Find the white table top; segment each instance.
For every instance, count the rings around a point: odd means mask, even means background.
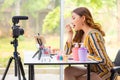
[[[57,57],[52,58],[48,57],[41,57],[40,61],[38,58],[38,54],[33,58],[32,58],[35,53],[36,52],[27,52],[25,53],[24,54],[24,64],[27,65],[33,64],[34,65],[63,65],[68,64],[66,65],[71,64],[97,64],[100,62],[96,61],[91,60],[93,61],[90,60],[86,61],[75,61],[71,60],[63,61],[59,61],[55,58]]]

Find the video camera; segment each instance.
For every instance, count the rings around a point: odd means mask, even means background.
[[[15,25],[19,23],[19,20],[27,20],[29,18],[26,16],[14,16],[12,17],[13,27],[12,25],[13,34],[12,32],[13,38],[18,38],[20,36],[18,35],[23,35],[24,34],[24,30],[21,28],[19,27],[21,26]]]

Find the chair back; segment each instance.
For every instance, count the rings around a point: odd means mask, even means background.
[[[116,56],[114,63],[115,66],[120,66],[120,50],[119,50]]]
[[[117,71],[118,75],[120,75],[120,49],[119,49],[115,59],[114,62],[115,68],[114,66],[112,70],[111,68],[111,75],[110,80],[114,80],[115,79],[115,75]]]

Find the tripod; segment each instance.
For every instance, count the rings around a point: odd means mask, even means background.
[[[42,56],[45,56],[45,54],[49,54],[49,50],[47,49],[45,49],[44,42],[44,38],[42,36],[41,38],[39,32],[37,37],[36,35],[36,40],[39,45],[39,48],[37,52],[36,50],[36,53],[31,57],[34,58],[38,53],[38,60],[40,60]],[[51,55],[50,56],[51,58]]]
[[[43,51],[42,50],[44,49],[40,48],[39,49],[35,54],[34,54],[32,58],[34,58],[38,53],[38,60],[40,60],[41,56]]]
[[[5,71],[3,75],[2,80],[4,80],[9,68],[11,63],[14,58],[15,61],[15,76],[19,75],[18,76],[18,80],[21,80],[21,75],[20,77],[21,73],[23,77],[23,80],[26,80],[24,70],[22,64],[21,59],[18,52],[17,51],[18,42],[17,38],[13,38],[15,39],[10,43],[13,44],[14,48],[14,57],[12,55],[9,60]]]
[[[34,58],[38,53],[38,59],[39,61],[43,52],[43,44],[41,39],[38,38],[36,39],[38,44],[39,44],[39,50],[34,54],[32,58]],[[38,35],[39,37],[39,32]]]

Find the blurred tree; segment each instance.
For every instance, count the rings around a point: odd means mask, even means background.
[[[1,5],[1,10],[0,11],[2,11],[3,12],[15,3],[15,0],[3,0],[2,4]]]
[[[59,25],[60,21],[59,23],[60,17],[60,9],[61,8],[57,7],[52,11],[50,11],[46,17],[45,16],[43,27],[43,33],[47,34],[50,33],[55,33],[55,32],[59,33],[60,32],[59,29]]]
[[[4,36],[9,34],[9,33],[5,31],[8,30],[6,31],[10,30],[10,25],[12,23],[11,21],[11,17],[17,15],[21,15],[25,16],[23,15],[29,16],[29,24],[28,22],[27,26],[29,26],[28,23],[29,25],[30,23],[30,27],[33,27],[33,29],[38,30],[42,30],[38,27],[40,27],[39,22],[41,21],[38,21],[42,19],[41,18],[39,15],[40,11],[47,8],[50,1],[51,0],[34,0],[36,1],[32,0],[3,0],[0,4],[0,18],[1,16],[0,21],[1,26],[0,24],[0,31],[1,29],[0,33],[5,33],[1,35]],[[24,26],[25,28],[26,26],[26,25],[25,23]],[[9,28],[6,29],[6,27],[8,27],[9,25]],[[27,29],[29,28],[30,29],[32,28],[26,27],[28,28]],[[4,25],[4,29],[3,27]],[[3,32],[4,31],[6,32]]]
[[[44,9],[47,8],[48,4],[49,4],[50,0],[34,0],[36,1],[32,0],[24,0],[26,1],[22,0],[22,4],[23,3],[21,10],[23,15],[24,14],[30,14],[32,17],[37,18],[38,18],[38,13],[39,11]]]
[[[55,7],[54,5],[55,9],[54,9],[48,13],[48,14],[45,18],[43,23],[43,27],[42,25],[43,28],[42,31],[44,34],[51,33],[55,33],[59,34],[60,30],[59,31],[60,23],[60,6],[59,8],[60,4],[60,0],[53,0],[52,4],[53,3],[55,3]]]
[[[12,11],[11,13],[13,5],[15,1],[16,0],[2,0],[0,4],[0,37],[5,37],[7,35],[8,37],[10,28],[11,17]]]
[[[31,29],[32,28],[34,32],[38,32],[37,33],[39,32],[40,33],[42,29],[41,26],[42,23],[41,23],[44,18],[44,15],[40,16],[41,14],[41,10],[44,11],[45,8],[46,10],[50,2],[50,0],[34,0],[36,1],[32,0],[27,0],[25,1],[23,0],[23,4],[21,8],[21,13],[24,15],[29,15],[29,19],[30,23],[29,22],[30,28],[28,29]],[[46,15],[47,13],[46,11],[46,13],[42,12]]]

